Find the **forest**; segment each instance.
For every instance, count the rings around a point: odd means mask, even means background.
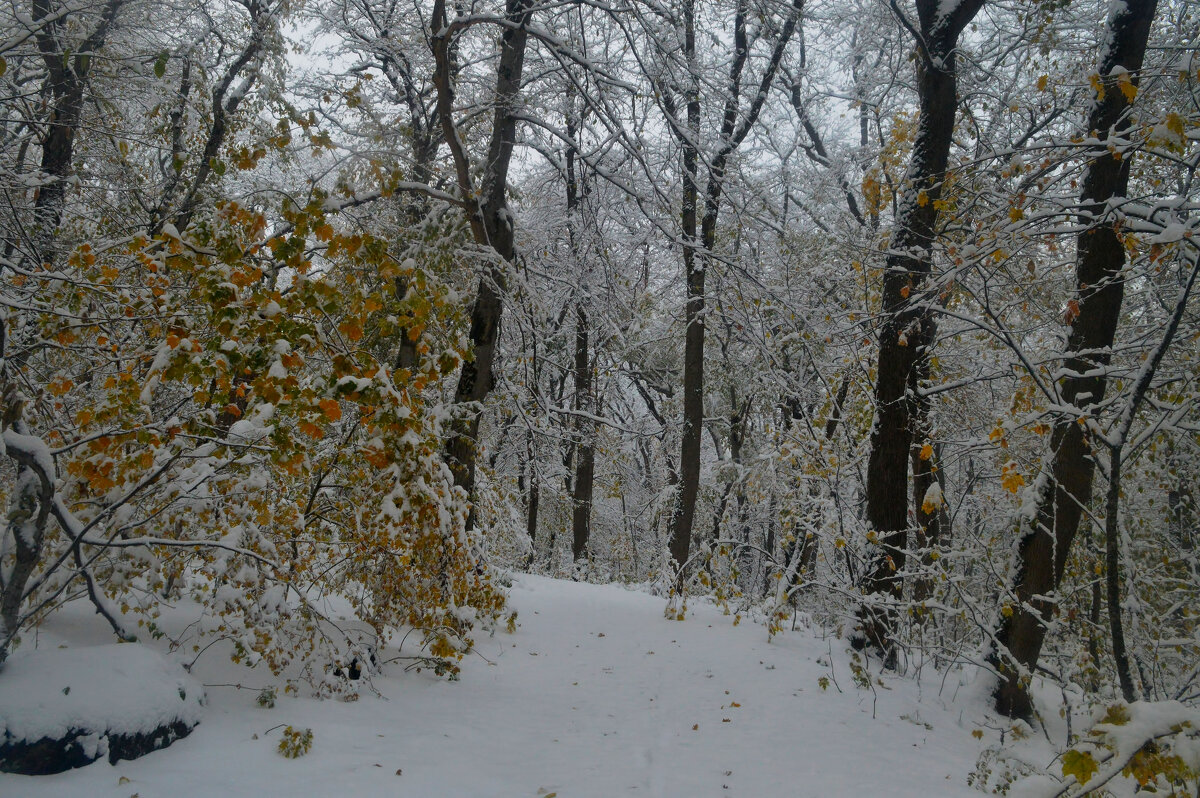
[[[524,573],[648,590],[673,621],[710,606],[775,638],[812,626],[837,637],[873,675],[983,669],[991,712],[1023,722],[1091,707],[1108,727],[1137,727],[1137,743],[1075,731],[1061,767],[1067,791],[1122,772],[1143,787],[1197,789],[1200,683],[1200,185],[1200,7],[1191,0],[16,0],[0,8],[0,499],[0,672],[55,614],[77,604],[98,615],[115,641],[168,640],[172,649],[201,652],[217,641],[234,661],[328,697],[348,689],[343,671],[407,640],[406,661],[453,680],[481,637],[519,625],[508,589]],[[161,619],[188,606],[193,622],[177,629]]]

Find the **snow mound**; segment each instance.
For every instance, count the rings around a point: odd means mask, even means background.
[[[13,658],[0,669],[0,772],[51,773],[85,765],[107,754],[111,762],[134,758],[166,746],[185,735],[199,722],[204,689],[175,662],[135,643],[89,647],[42,650]]]

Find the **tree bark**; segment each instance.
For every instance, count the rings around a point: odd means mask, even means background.
[[[505,286],[504,265],[515,259],[513,218],[507,204],[507,177],[513,153],[519,110],[517,105],[528,38],[527,28],[535,0],[507,0],[496,75],[495,106],[491,136],[481,183],[477,192],[471,176],[471,166],[453,118],[454,96],[450,25],[444,0],[436,0],[433,7],[431,44],[435,59],[434,85],[437,91],[437,114],[445,141],[454,161],[460,198],[467,207],[474,242],[493,250],[501,262],[491,264],[479,281],[476,299],[472,309],[469,336],[471,352],[460,373],[454,399],[456,406],[471,406],[453,427],[446,443],[446,456],[456,484],[470,495],[474,493],[477,444],[483,401],[493,388],[496,346],[499,336]],[[469,527],[475,523],[473,506],[467,522]]]
[[[70,20],[70,15],[53,6],[50,0],[33,0],[32,19],[38,30],[36,42],[48,75],[46,81],[51,99],[51,106],[42,141],[41,171],[47,179],[39,188],[35,203],[36,237],[33,248],[42,263],[54,263],[53,241],[62,217],[68,179],[72,169],[75,140],[80,126],[87,78],[97,51],[104,47],[111,24],[123,0],[107,0],[95,29],[81,44],[76,54],[60,39],[60,32]]]
[[[577,563],[587,558],[593,502],[596,423],[587,417],[594,409],[589,333],[588,305],[590,301],[588,279],[590,268],[579,228],[581,197],[580,165],[577,161],[576,138],[579,134],[579,119],[575,105],[575,90],[568,85],[566,123],[569,142],[565,158],[568,232],[571,254],[583,281],[575,301],[575,329],[573,370],[575,422],[576,443],[575,474],[572,495],[572,558]]]
[[[527,567],[532,567],[536,560],[536,540],[540,499],[540,482],[537,472],[533,443],[534,442],[532,429],[528,429],[526,440],[526,461],[522,467],[522,481],[528,480],[527,490],[522,484],[518,487],[526,490],[526,531],[529,539],[530,551],[527,561]]]
[[[804,0],[794,0],[752,101],[744,114],[739,113],[742,88],[742,73],[749,54],[746,21],[751,9],[744,0],[738,2],[734,27],[734,53],[728,78],[729,82],[718,145],[708,165],[703,217],[699,218],[698,150],[701,109],[696,57],[695,0],[686,0],[684,7],[685,42],[683,51],[688,65],[690,82],[686,100],[686,135],[679,136],[683,149],[683,201],[681,215],[683,257],[686,287],[685,332],[683,383],[683,430],[681,443],[680,484],[671,520],[670,555],[682,575],[689,554],[699,487],[701,443],[703,431],[705,276],[716,241],[716,231],[728,159],[741,144],[758,117],[782,61],[782,57],[798,23]]]
[[[1078,235],[1076,270],[1077,286],[1067,343],[1060,403],[1077,411],[1058,419],[1051,434],[1049,479],[1039,498],[1032,526],[1023,533],[1018,543],[1011,589],[1014,600],[1002,617],[995,637],[999,647],[990,659],[1001,675],[995,694],[996,710],[1012,717],[1028,717],[1033,713],[1026,675],[1036,666],[1048,624],[1057,606],[1051,595],[1060,583],[1084,507],[1091,501],[1095,463],[1082,420],[1090,407],[1103,402],[1108,382],[1105,375],[1123,298],[1125,249],[1105,205],[1127,193],[1131,156],[1114,157],[1106,143],[1110,138],[1121,138],[1129,127],[1130,102],[1118,83],[1115,67],[1137,85],[1157,0],[1131,0],[1115,6],[1108,23],[1109,45],[1098,66],[1103,88],[1087,119],[1088,135],[1098,139],[1085,170],[1081,192],[1081,221],[1087,227]]]
[[[957,108],[956,48],[960,34],[982,6],[984,0],[961,0],[943,12],[940,0],[916,0],[920,27],[918,63],[919,124],[908,170],[906,194],[900,208],[884,274],[878,365],[874,396],[877,413],[871,433],[866,492],[868,528],[877,536],[878,551],[861,584],[867,599],[859,610],[862,636],[854,640],[859,647],[869,644],[894,664],[894,618],[889,610],[879,608],[869,597],[901,598],[908,537],[908,463],[912,444],[919,384],[935,333],[935,320],[927,307],[917,302],[922,284],[932,269],[932,252]]]
[[[1122,695],[1125,701],[1131,703],[1137,698],[1133,684],[1121,613],[1120,584],[1120,535],[1119,512],[1123,447],[1117,446],[1111,449],[1109,480],[1106,502],[1105,541],[1105,572],[1106,592],[1113,656]]]
[[[579,415],[576,426],[579,439],[573,497],[573,556],[575,561],[586,560],[590,535],[590,524],[593,502],[596,422]],[[576,323],[574,368],[576,409],[583,412],[591,412],[592,406],[591,364],[589,352],[588,317],[581,297],[576,308]]]

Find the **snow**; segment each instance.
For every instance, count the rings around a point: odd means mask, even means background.
[[[17,740],[35,741],[45,737],[62,737],[71,729],[126,734],[149,731],[178,719],[192,725],[200,719],[203,688],[177,663],[138,643],[58,649],[18,650],[0,672],[0,738],[8,736]],[[0,788],[4,795],[18,795],[22,789]]]
[[[232,666],[220,653],[205,653],[192,668],[210,690],[202,724],[184,741],[140,759],[109,765],[106,761],[51,777],[0,776],[0,796],[144,796],[285,795],[291,798],[334,795],[443,796],[560,796],[566,798],[628,796],[831,796],[878,794],[891,797],[976,795],[965,779],[999,723],[986,715],[978,678],[962,672],[938,673],[928,668],[926,681],[888,675],[868,688],[855,687],[845,640],[806,629],[768,640],[762,626],[734,621],[709,605],[694,606],[683,623],[663,618],[664,599],[612,585],[601,586],[520,575],[511,592],[511,606],[519,612],[518,630],[477,640],[477,652],[464,660],[461,681],[452,682],[391,663],[356,703],[290,697],[280,689],[274,710],[255,706],[258,690],[273,683],[269,673]],[[288,760],[277,752],[282,724],[314,732],[311,753]],[[56,633],[79,637],[81,621],[55,617],[41,634],[53,646]],[[70,708],[81,695],[74,689],[60,704]],[[975,729],[987,729],[984,741],[973,738]],[[383,662],[396,652],[380,651]]]
[[[20,452],[26,455],[32,460],[35,467],[46,479],[52,482],[56,479],[57,472],[54,463],[53,457],[47,445],[39,438],[33,435],[19,433],[11,428],[3,430],[2,441],[5,452]]]

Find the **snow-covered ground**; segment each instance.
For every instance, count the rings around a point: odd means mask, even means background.
[[[992,731],[979,740],[972,732],[990,724],[976,685],[932,672],[926,683],[886,675],[872,690],[855,686],[844,641],[806,631],[782,634],[769,643],[761,626],[733,621],[710,606],[697,606],[684,623],[663,619],[663,599],[621,588],[519,576],[510,601],[519,614],[519,630],[481,639],[457,683],[392,665],[373,681],[382,698],[369,694],[352,703],[281,696],[273,710],[257,707],[255,690],[210,686],[235,682],[257,687],[271,683],[270,675],[237,668],[218,656],[198,660],[193,674],[210,685],[201,723],[189,737],[136,761],[97,764],[54,776],[30,777],[0,774],[0,796],[115,796],[140,798],[202,796],[393,796],[606,798],[619,795],[676,797],[933,796],[979,795],[965,783]],[[44,641],[100,642],[98,633],[70,616],[42,631]],[[314,732],[311,753],[288,760],[277,752],[282,724]]]

